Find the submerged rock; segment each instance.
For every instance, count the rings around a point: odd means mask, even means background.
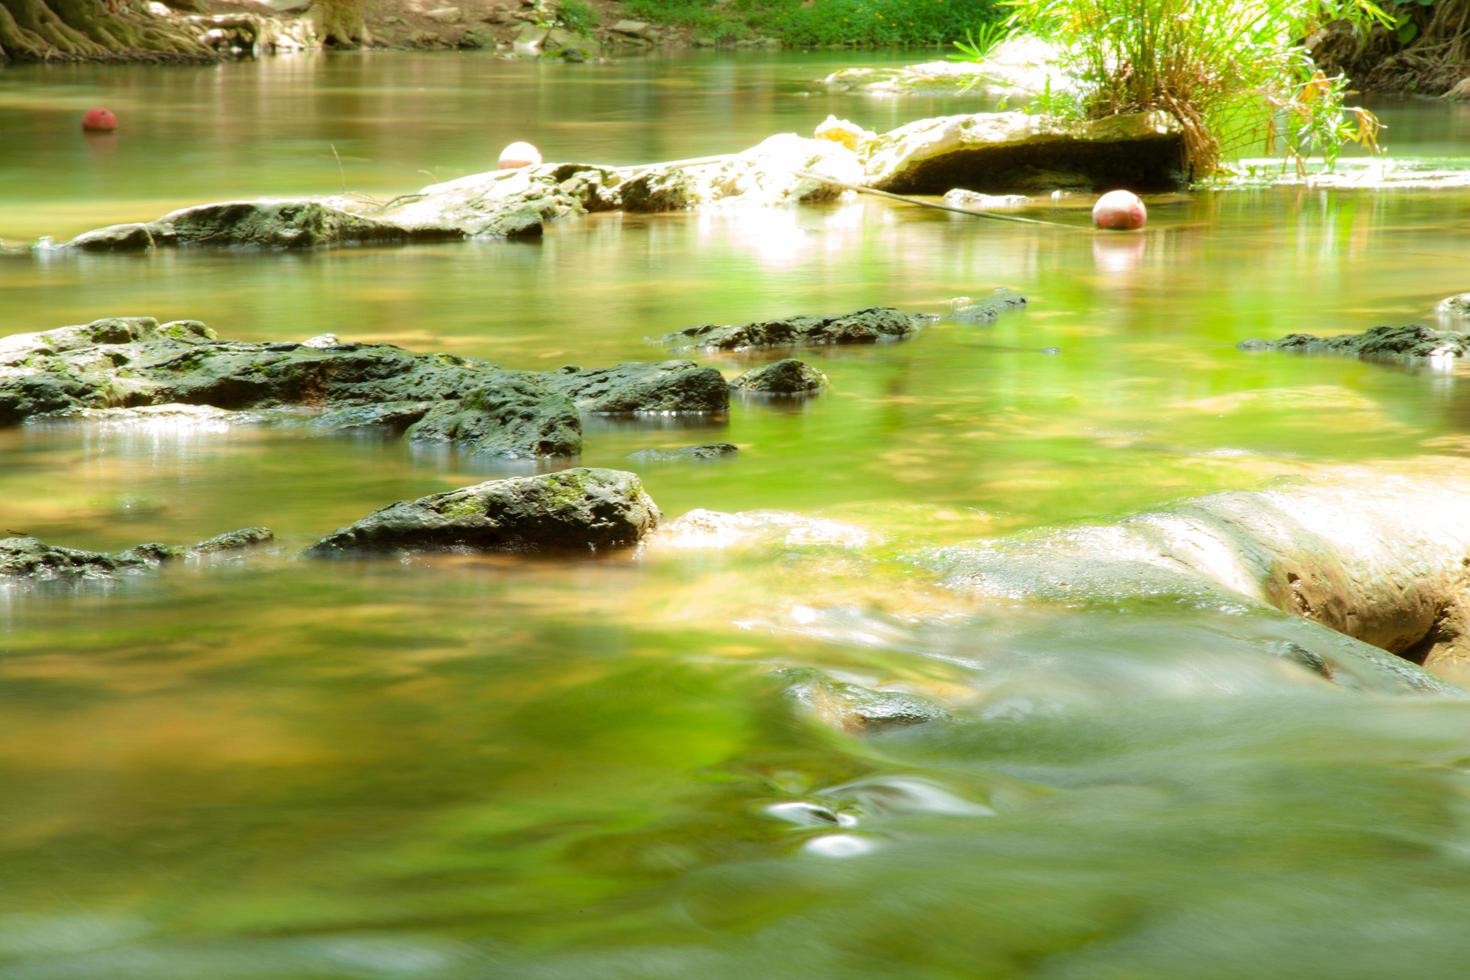
[[[828,379],[822,372],[795,358],[786,358],[770,364],[750,369],[729,382],[731,388],[742,391],[776,395],[803,395],[817,392],[828,385]]]
[[[636,451],[628,455],[627,459],[640,464],[694,461],[706,461],[729,458],[739,453],[738,447],[729,443],[716,443],[712,444],[666,449],[648,449]]]
[[[274,536],[268,528],[252,527],[229,532],[188,547],[151,543],[141,544],[121,552],[96,552],[50,545],[30,536],[14,536],[0,539],[0,578],[23,578],[36,580],[108,578],[120,573],[145,570],[167,562],[195,555],[215,555],[243,549],[270,542]]]
[[[811,669],[789,669],[780,672],[779,676],[789,684],[786,695],[828,724],[851,733],[869,733],[948,719],[952,716],[947,710],[922,697],[904,692],[876,690],[837,680]]]
[[[1401,326],[1378,326],[1362,333],[1321,337],[1308,334],[1291,334],[1274,341],[1254,339],[1241,342],[1239,348],[1245,350],[1268,350],[1312,354],[1335,354],[1370,359],[1399,360],[1422,360],[1432,358],[1462,358],[1470,348],[1470,334],[1453,331],[1436,330],[1423,325],[1412,324]]]
[[[576,468],[547,475],[489,481],[474,486],[393,504],[323,538],[306,553],[311,557],[330,557],[348,554],[433,549],[531,552],[603,550],[633,545],[658,524],[661,514],[635,474],[607,469]]]
[[[720,412],[728,406],[728,390],[719,372],[687,361],[625,364],[606,369],[523,372],[504,370],[486,362],[445,354],[419,354],[388,344],[345,343],[323,336],[304,343],[249,343],[219,340],[202,322],[182,321],[160,325],[150,317],[102,319],[89,324],[0,339],[0,425],[18,423],[43,414],[111,411],[180,403],[235,411],[296,406],[323,410],[312,424],[333,430],[376,426],[404,431],[408,439],[455,443],[472,452],[514,457],[575,456],[581,449],[580,411],[611,414]]]
[[[991,324],[996,323],[1002,313],[1026,308],[1027,302],[1025,297],[1006,289],[997,289],[993,294],[977,302],[964,303],[955,307],[951,315],[956,319],[970,323]]]
[[[773,348],[868,343],[905,339],[913,335],[925,321],[924,317],[890,308],[874,307],[847,314],[832,316],[799,315],[788,318],[735,325],[703,324],[686,328],[662,337],[661,343],[678,347],[733,351],[757,348]]]

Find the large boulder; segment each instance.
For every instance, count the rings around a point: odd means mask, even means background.
[[[415,500],[397,502],[325,537],[307,552],[311,558],[411,550],[538,551],[597,551],[633,545],[658,524],[661,514],[634,474],[615,470],[576,468],[547,475],[492,481]]]
[[[866,164],[866,183],[894,193],[943,194],[955,187],[984,192],[1043,190],[1067,187],[1101,190],[1124,188],[1141,191],[1177,189],[1187,184],[1182,135],[1177,122],[1162,112],[1116,116],[1096,121],[1074,121],[1019,112],[954,115],[920,120],[883,134],[871,145]]]
[[[734,325],[700,324],[667,335],[659,342],[678,348],[698,348],[732,351],[760,348],[779,348],[844,344],[856,344],[901,340],[912,336],[925,321],[924,317],[884,307],[873,307],[846,314],[831,316],[799,315],[781,319]]]

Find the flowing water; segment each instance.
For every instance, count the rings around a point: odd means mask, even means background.
[[[578,560],[491,557],[304,563],[294,555],[322,534],[388,502],[477,481],[504,469],[394,441],[312,437],[290,428],[175,429],[49,424],[0,431],[0,526],[79,548],[190,541],[251,523],[276,529],[276,550],[83,588],[0,591],[0,975],[12,978],[1003,976],[1085,977],[1460,976],[1470,948],[1470,702],[1343,692],[1261,651],[1259,641],[1295,628],[1221,608],[1146,603],[1098,608],[988,602],[938,587],[923,558],[930,548],[1076,521],[1107,520],[1185,496],[1321,473],[1346,463],[1410,474],[1420,458],[1470,455],[1470,384],[1458,374],[1236,351],[1239,339],[1424,319],[1437,298],[1466,288],[1470,193],[1219,192],[1153,201],[1148,233],[1118,238],[981,221],[872,201],[792,211],[592,217],[551,224],[544,241],[315,252],[184,251],[145,256],[50,256],[0,260],[0,334],[120,314],[202,319],[230,339],[301,339],[323,331],[539,369],[661,357],[646,338],[689,324],[888,305],[942,314],[951,298],[1011,286],[1032,305],[988,328],[942,319],[901,345],[813,352],[832,389],[798,408],[736,401],[727,419],[685,424],[590,424],[582,463],[626,467],[630,451],[726,439],[742,449],[731,462],[643,467],[644,483],[671,519],[696,508],[744,514],[740,540],[667,536],[637,554]],[[730,151],[836,113],[880,130],[925,115],[976,108],[972,99],[877,100],[811,91],[836,58],[715,56],[597,66],[525,65],[474,55],[359,55],[182,69],[50,67],[0,73],[0,236],[16,243],[229,196],[351,190],[382,197],[487,167],[505,142],[530,137],[552,157],[630,162]],[[843,732],[794,704],[785,689],[804,670],[939,701],[954,720],[868,735]],[[1383,107],[1396,155],[1455,156],[1470,108],[1412,103]],[[116,136],[84,139],[76,119],[92,103],[119,111]],[[1033,213],[1083,225],[1087,201],[1063,200]],[[707,358],[730,373],[751,361]]]

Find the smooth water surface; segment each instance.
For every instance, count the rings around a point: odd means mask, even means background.
[[[1032,305],[988,328],[941,319],[904,344],[810,353],[833,387],[801,406],[736,401],[727,419],[589,424],[582,464],[621,466],[635,449],[724,440],[742,449],[725,463],[645,466],[640,474],[670,519],[697,508],[752,514],[738,543],[659,539],[640,552],[579,560],[449,556],[311,564],[294,556],[322,534],[384,504],[515,470],[391,440],[312,437],[293,427],[119,428],[61,422],[0,431],[0,526],[79,548],[190,541],[250,523],[274,527],[280,544],[268,553],[89,587],[0,591],[0,976],[22,978],[993,976],[1085,977],[1460,976],[1470,945],[1461,914],[1470,891],[1470,705],[1451,698],[1387,698],[1340,691],[1244,643],[1249,626],[1228,609],[984,607],[936,586],[920,558],[931,547],[1067,522],[1116,518],[1172,499],[1357,464],[1405,474],[1422,458],[1470,454],[1470,388],[1460,374],[1238,352],[1239,339],[1424,319],[1437,298],[1466,288],[1470,194],[1288,191],[1212,193],[1153,202],[1150,231],[1138,237],[1005,225],[869,201],[795,211],[591,217],[551,224],[544,241],[291,253],[200,251],[0,260],[0,333],[24,332],[119,313],[203,319],[226,338],[298,340],[324,331],[536,369],[664,357],[647,338],[690,324],[885,305],[945,314],[951,298],[1010,286]],[[552,155],[626,163],[734,150],[837,112],[877,129],[973,103],[806,94],[837,59],[703,57],[597,66],[523,65],[480,56],[371,55],[189,69],[45,68],[0,73],[0,237],[56,236],[222,196],[355,190],[381,195],[484,168],[506,141],[530,136]],[[936,699],[955,720],[868,736],[840,731],[796,706],[784,690],[802,669]],[[1411,103],[1383,113],[1436,157],[1456,154],[1467,109]],[[97,101],[119,108],[125,127],[110,141],[82,138],[74,119]],[[1063,199],[1034,213],[1081,227],[1089,201]],[[730,374],[765,358],[704,358]]]

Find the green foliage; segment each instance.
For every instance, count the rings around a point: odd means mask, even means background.
[[[946,56],[952,61],[980,63],[986,60],[1011,34],[1013,24],[1008,20],[997,20],[982,25],[974,31],[966,30],[963,40],[957,40],[952,43],[959,53]]]
[[[1007,0],[1013,23],[1061,43],[1068,52],[1069,68],[1082,85],[1074,106],[1094,119],[1118,113],[1161,110],[1175,117],[1183,127],[1187,156],[1196,177],[1216,171],[1224,151],[1275,134],[1300,161],[1313,148],[1340,147],[1346,138],[1376,146],[1376,122],[1365,111],[1345,108],[1346,86],[1338,79],[1326,79],[1308,68],[1310,61],[1298,42],[1315,27],[1331,19],[1347,18],[1363,25],[1394,22],[1373,0],[1146,0]]]
[[[713,40],[727,42],[757,35],[775,38],[792,47],[871,46],[930,46],[947,44],[1002,18],[994,0],[786,0],[629,0],[626,8],[631,17],[689,27]]]
[[[570,32],[578,34],[590,34],[596,27],[599,19],[596,10],[585,0],[561,0],[556,16],[556,23]]]
[[[1270,153],[1278,139],[1282,144],[1287,163],[1295,166],[1300,174],[1305,175],[1308,155],[1320,153],[1328,170],[1333,169],[1343,147],[1352,142],[1376,152],[1381,125],[1372,113],[1363,108],[1345,106],[1348,80],[1344,77],[1327,78],[1303,52],[1297,63],[1297,84],[1286,88],[1284,97],[1268,94],[1267,99],[1274,110],[1267,121],[1267,148]]]

